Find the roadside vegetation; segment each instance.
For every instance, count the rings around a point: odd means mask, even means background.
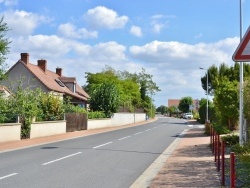
[[[154,81],[153,83],[152,75],[146,73],[145,69],[143,69],[138,73],[130,73],[126,71],[118,71],[107,65],[101,72],[95,74],[87,72],[86,73],[87,84],[83,88],[91,97],[89,101],[90,107],[89,105],[90,111],[100,111],[104,113],[106,117],[110,117],[113,113],[118,112],[134,112],[138,111],[147,113],[148,117],[154,117],[155,113],[155,107],[153,103],[153,96],[156,92],[161,91]]]

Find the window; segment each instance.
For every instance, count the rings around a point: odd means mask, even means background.
[[[61,87],[65,87],[65,86],[59,79],[55,79],[55,80]]]

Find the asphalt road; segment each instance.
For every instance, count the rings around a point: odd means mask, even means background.
[[[160,118],[156,121],[148,124],[123,129],[94,135],[54,143],[18,150],[8,152],[0,153],[0,187],[6,187],[10,188],[21,187],[31,188],[52,187],[82,187],[95,188],[99,187],[106,188],[125,188],[130,186],[154,161],[174,140],[184,129],[188,128],[185,120],[164,117]]]

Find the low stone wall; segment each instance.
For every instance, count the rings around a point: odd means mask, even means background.
[[[130,124],[145,121],[146,119],[146,114],[144,113],[114,113],[113,117],[112,118],[98,119],[92,119],[88,120],[88,126],[87,128],[88,130],[93,129],[110,127],[126,125],[126,124]]]
[[[66,121],[64,120],[62,121],[55,121],[37,122],[33,122],[31,125],[30,137],[31,139],[34,138],[48,136],[53,135],[66,133]]]
[[[112,126],[119,126],[129,124],[145,121],[146,119],[146,114],[144,113],[114,113],[113,117],[111,119]]]
[[[19,123],[6,123],[4,124],[0,124],[0,142],[4,142],[11,141],[20,140],[21,138],[21,124]]]
[[[88,121],[87,130],[96,129],[108,127],[111,127],[112,126],[111,119],[112,118],[105,118],[101,119],[89,119]]]

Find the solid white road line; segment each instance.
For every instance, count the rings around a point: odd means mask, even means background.
[[[139,132],[137,133],[133,134],[136,135],[143,133],[144,132]]]
[[[83,152],[78,152],[73,154],[72,154],[58,159],[44,163],[41,165],[45,165],[55,162],[68,158],[79,154]]]
[[[19,174],[17,173],[13,173],[5,176],[0,177],[0,180],[13,176]]]
[[[123,140],[128,138],[132,136],[128,136],[124,137],[117,140]]]
[[[93,149],[94,149],[107,145],[112,143],[113,142],[110,142],[103,144],[93,147]]]

